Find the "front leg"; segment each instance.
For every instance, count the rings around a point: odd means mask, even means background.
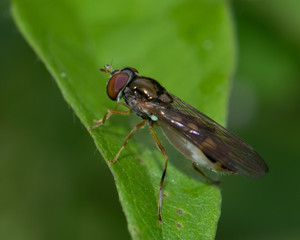
[[[96,124],[92,126],[90,126],[86,129],[90,130],[94,129],[102,125],[110,118],[112,114],[122,114],[124,115],[129,114],[133,111],[130,109],[126,111],[118,110],[115,109],[118,107],[119,104],[120,104],[128,108],[130,107],[127,104],[120,102],[114,108],[114,109],[108,109],[105,114],[103,118],[99,120],[94,120],[94,121]]]

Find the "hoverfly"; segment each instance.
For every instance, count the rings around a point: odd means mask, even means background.
[[[136,131],[144,126],[147,120],[149,126],[150,132],[154,139],[165,160],[165,164],[160,183],[159,188],[158,217],[161,223],[162,219],[161,215],[163,192],[163,185],[166,174],[168,162],[168,157],[165,150],[153,129],[154,125],[160,126],[164,134],[172,145],[187,158],[193,161],[193,167],[205,177],[214,183],[219,183],[219,181],[214,181],[204,174],[196,165],[199,165],[215,171],[237,174],[249,177],[263,177],[268,171],[268,166],[259,154],[249,145],[207,116],[175,96],[171,94],[155,80],[148,77],[140,76],[137,70],[131,67],[127,67],[119,70],[115,70],[110,66],[106,64],[105,69],[100,69],[102,72],[109,73],[110,77],[107,84],[107,94],[110,99],[117,102],[127,107],[127,111],[116,110],[117,105],[114,109],[106,111],[103,119],[96,121],[94,126],[88,128],[93,129],[103,124],[110,118],[112,114],[128,114],[133,112],[142,118],[142,121],[133,128],[125,139],[124,143],[115,157],[110,163],[114,163],[117,159],[122,151]],[[119,101],[124,97],[125,103]]]

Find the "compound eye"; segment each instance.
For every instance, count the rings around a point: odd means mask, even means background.
[[[123,72],[119,72],[111,77],[108,82],[107,87],[107,93],[110,99],[114,100],[114,102],[117,98],[119,94],[125,86],[129,79],[130,78],[128,74]]]

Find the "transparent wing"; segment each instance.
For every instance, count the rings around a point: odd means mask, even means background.
[[[182,137],[186,139],[200,149],[211,162],[216,164],[229,171],[250,177],[261,177],[269,170],[265,162],[262,158],[252,147],[211,119],[207,116],[183,101],[175,96],[171,95],[173,99],[172,103],[166,106],[160,106],[158,105],[153,109],[158,119],[164,123],[160,127],[168,126],[170,127],[182,135]]]

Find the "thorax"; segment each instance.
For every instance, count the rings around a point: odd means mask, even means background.
[[[143,118],[149,118],[153,115],[155,115],[155,113],[159,107],[165,107],[172,103],[173,99],[168,93],[158,82],[153,79],[145,77],[137,77],[131,81],[129,85],[125,87],[124,94],[124,99],[131,109],[135,113]]]

